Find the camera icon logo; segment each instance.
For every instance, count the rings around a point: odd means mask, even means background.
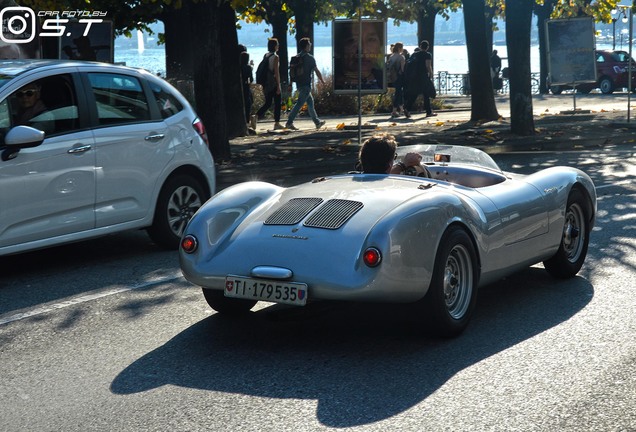
[[[36,23],[36,16],[33,10],[29,7],[15,6],[3,8],[0,12],[0,22],[2,26],[2,30],[0,33],[0,40],[6,43],[23,44],[33,41],[35,37]]]

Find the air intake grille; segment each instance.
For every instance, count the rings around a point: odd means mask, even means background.
[[[293,225],[297,224],[319,205],[324,201],[320,198],[295,198],[290,200],[270,215],[264,222],[265,225]]]
[[[358,211],[364,206],[361,202],[337,199],[333,199],[328,201],[315,212],[305,221],[304,225],[308,227],[331,229],[338,229]]]

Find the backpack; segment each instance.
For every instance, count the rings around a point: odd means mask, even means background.
[[[303,59],[302,54],[298,54],[293,56],[290,60],[289,68],[290,82],[297,82],[299,78],[303,75],[304,71],[303,64],[304,63]]]
[[[398,79],[399,75],[399,70],[400,64],[399,60],[392,60],[394,61],[389,60],[387,63],[387,82],[389,86],[391,86],[395,84]]]
[[[410,56],[408,60],[405,64],[404,77],[405,75],[405,81],[407,85],[411,84],[412,85],[416,83],[420,74],[419,67],[419,61],[420,55],[417,54],[419,53],[415,53]]]
[[[269,61],[272,54],[266,53],[263,58],[258,67],[256,71],[256,83],[266,88],[268,84],[268,77],[271,73],[269,66]]]

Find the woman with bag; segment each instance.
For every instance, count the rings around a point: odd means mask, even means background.
[[[404,98],[403,94],[404,80],[404,73],[405,59],[402,54],[403,48],[403,43],[398,42],[393,45],[392,53],[387,62],[387,79],[389,87],[394,87],[395,91],[393,98],[393,110],[391,115],[392,119],[398,117],[403,111]]]

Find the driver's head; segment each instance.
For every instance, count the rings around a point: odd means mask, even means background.
[[[387,134],[382,134],[373,136],[365,141],[362,146],[359,153],[359,159],[364,173],[379,174],[385,174],[389,173],[393,165],[396,155],[397,144],[394,136]]]
[[[26,109],[30,108],[35,105],[40,98],[40,86],[34,83],[31,83],[26,85],[15,93],[19,104],[22,109]]]

